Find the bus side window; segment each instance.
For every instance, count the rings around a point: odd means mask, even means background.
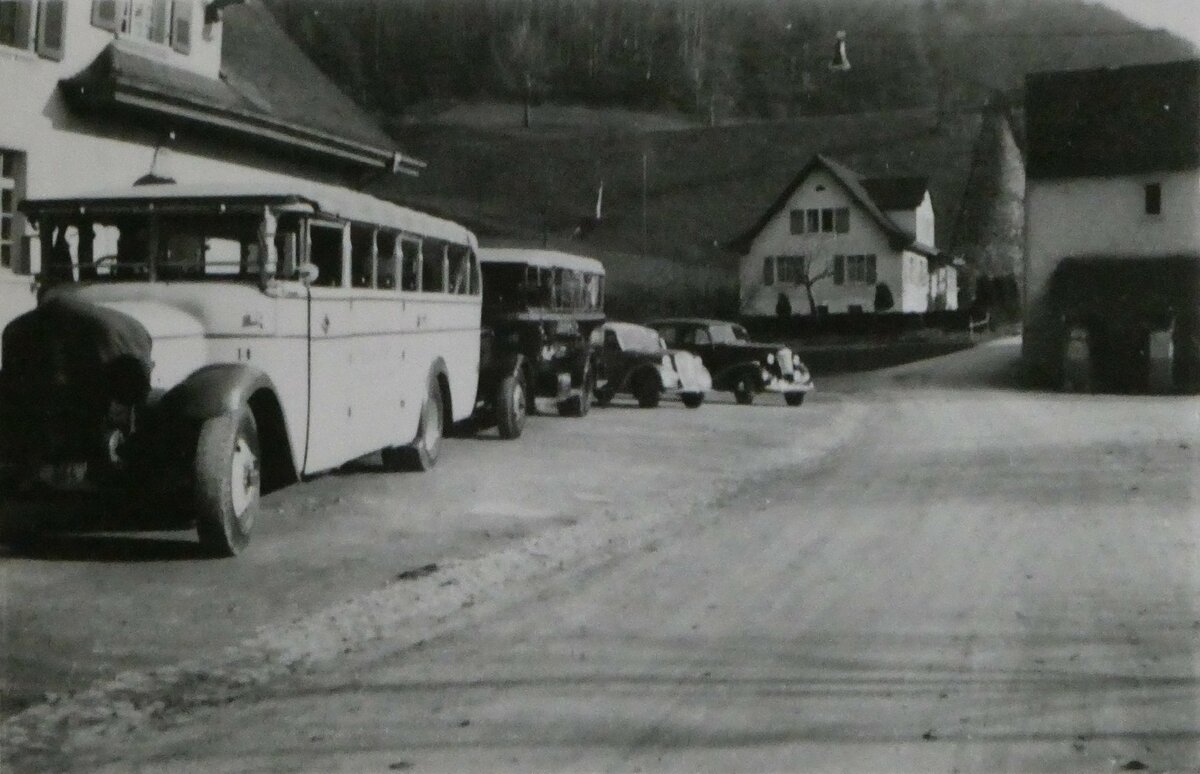
[[[421,252],[422,248],[421,242],[403,238],[401,247],[402,251],[402,264],[401,289],[407,291],[420,291]]]
[[[395,289],[397,285],[397,271],[400,260],[400,241],[394,232],[380,231],[378,235],[378,263],[377,286],[382,289]]]
[[[446,266],[446,244],[426,239],[422,246],[422,290],[426,292],[445,292]]]
[[[309,234],[309,262],[319,270],[318,276],[313,285],[320,287],[338,287],[342,286],[343,231],[340,225],[330,224],[310,223]]]
[[[356,226],[351,226],[351,286],[357,288],[370,288],[374,286],[375,265],[376,235],[375,229]]]
[[[473,249],[468,248],[468,268],[470,279],[469,294],[474,295],[481,295],[481,272],[477,256]]]
[[[450,292],[454,294],[469,294],[472,272],[470,249],[460,245],[451,245],[448,249],[450,272]]]
[[[281,229],[276,234],[275,241],[278,260],[277,277],[281,279],[293,279],[298,263],[298,234],[293,229],[285,230]]]

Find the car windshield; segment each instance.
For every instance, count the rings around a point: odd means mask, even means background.
[[[713,344],[728,344],[740,342],[749,341],[749,337],[747,333],[741,326],[733,324],[710,325],[709,330]]]

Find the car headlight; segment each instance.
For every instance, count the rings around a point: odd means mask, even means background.
[[[792,358],[793,362],[793,366],[798,369],[802,366],[801,360],[798,354],[794,354]]]
[[[670,354],[662,356],[661,364],[662,368],[672,370],[674,369],[672,361]]]
[[[769,365],[774,365],[775,361],[775,354],[766,354],[766,363]]]

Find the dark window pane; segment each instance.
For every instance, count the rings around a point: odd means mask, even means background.
[[[834,230],[833,217],[833,209],[823,209],[821,212],[821,232],[831,232]]]
[[[1146,214],[1155,215],[1161,214],[1162,194],[1161,185],[1157,183],[1145,185],[1145,210]]]
[[[10,217],[4,216],[0,218],[0,239],[8,240],[11,236],[12,220]]]
[[[807,231],[813,233],[819,232],[819,211],[815,209],[807,210]]]
[[[6,267],[11,265],[12,249],[9,244],[0,244],[0,266],[4,266]]]
[[[14,168],[15,154],[7,152],[0,152],[0,177],[10,178],[14,177]]]
[[[12,214],[13,210],[13,192],[9,189],[0,189],[0,211],[4,214]]]

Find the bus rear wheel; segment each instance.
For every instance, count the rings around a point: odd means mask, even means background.
[[[437,463],[444,434],[444,410],[441,390],[436,378],[430,378],[427,394],[421,409],[417,433],[413,442],[406,446],[385,448],[381,454],[384,466],[393,470],[424,471],[431,470]]]

